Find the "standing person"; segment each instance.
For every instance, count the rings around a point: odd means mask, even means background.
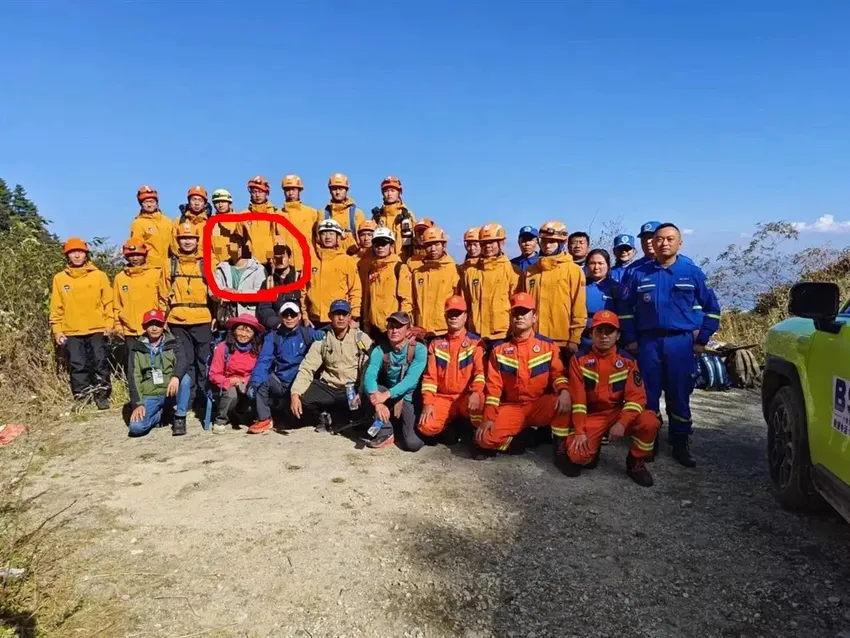
[[[56,344],[63,348],[70,374],[70,386],[75,400],[82,401],[92,397],[99,410],[107,410],[110,406],[111,383],[107,338],[114,324],[113,303],[113,291],[107,275],[90,262],[88,245],[81,239],[74,237],[64,243],[63,250],[66,260],[66,268],[53,276],[49,318],[50,327]]]
[[[293,283],[297,280],[297,274],[295,269],[291,264],[292,252],[286,244],[275,244],[274,255],[272,263],[272,271],[261,286],[261,291]],[[257,306],[257,317],[267,330],[274,331],[280,326],[281,322],[279,314],[284,303],[288,301],[293,302],[301,308],[301,290],[296,290],[291,292],[279,293],[276,300],[259,302]]]
[[[377,226],[373,220],[368,220],[359,226],[357,231],[359,250],[354,253],[355,258],[363,292],[363,305],[361,309],[361,315],[365,317],[367,313],[366,305],[366,296],[365,292],[368,284],[368,275],[371,264],[374,257],[372,249],[373,236]]]
[[[588,253],[586,261],[587,280],[586,289],[587,327],[583,334],[581,343],[582,349],[589,349],[592,344],[591,325],[595,313],[604,310],[610,310],[616,312],[619,296],[619,286],[609,277],[609,265],[610,255],[603,249],[594,249]]]
[[[174,411],[172,436],[186,435],[186,417],[190,401],[191,380],[187,372],[189,364],[181,350],[175,337],[166,331],[166,315],[161,310],[152,309],[144,313],[141,321],[144,328],[144,334],[132,344],[127,375],[131,410],[128,434],[132,437],[144,436],[154,428],[161,427],[164,415],[171,407]]]
[[[572,232],[568,237],[568,249],[574,263],[584,270],[585,263],[590,247],[590,239],[587,233],[580,231]]]
[[[319,328],[327,326],[330,307],[333,300],[344,299],[349,305],[355,322],[359,322],[361,316],[362,286],[355,259],[345,253],[340,244],[344,235],[343,230],[335,220],[327,220],[319,223],[317,228],[318,240],[318,247],[313,258],[311,277],[306,287],[305,304],[305,324]]]
[[[531,226],[524,226],[519,230],[518,241],[520,255],[512,259],[511,262],[515,267],[519,273],[525,272],[528,268],[536,263],[539,257],[538,234],[538,229]]]
[[[285,202],[280,212],[297,230],[301,234],[305,237],[308,247],[313,246],[316,240],[315,231],[318,214],[317,210],[302,203],[301,198],[304,188],[302,179],[298,175],[290,174],[282,177],[281,186],[285,198]],[[293,238],[286,243],[290,247],[292,254],[291,259],[292,265],[297,274],[296,279],[304,272],[304,257],[300,243]]]
[[[488,223],[481,227],[479,238],[482,254],[476,266],[464,270],[460,283],[460,288],[470,310],[468,324],[470,331],[479,334],[486,344],[505,338],[509,327],[510,300],[518,285],[518,277],[516,269],[504,254],[503,250],[506,236],[503,226],[497,223]]]
[[[265,264],[273,258],[274,237],[280,235],[284,236],[288,234],[282,225],[256,220],[251,220],[244,223],[248,236],[248,243],[251,255],[258,263]],[[247,184],[250,200],[246,213],[255,213],[277,215],[281,214],[269,200],[270,192],[270,185],[266,178],[258,175],[250,179]]]
[[[144,331],[141,321],[145,312],[150,309],[164,310],[167,302],[168,292],[165,287],[161,268],[147,264],[148,246],[139,239],[130,238],[123,245],[122,252],[127,264],[125,268],[115,276],[113,285],[114,333],[124,338],[126,350],[129,356],[134,341],[142,335]]]
[[[394,251],[396,239],[388,227],[379,227],[374,234],[372,245],[373,258],[365,278],[366,282],[363,298],[364,314],[364,329],[376,342],[384,340],[388,317],[397,312],[412,313],[412,276],[409,268]]]
[[[602,438],[607,434],[612,442],[629,436],[629,451],[626,463],[626,470],[629,477],[641,486],[648,487],[653,485],[653,480],[645,465],[645,461],[651,454],[659,425],[655,414],[650,410],[643,410],[646,402],[642,377],[632,356],[618,350],[619,322],[616,314],[608,310],[600,310],[594,317],[592,323],[592,349],[571,359],[569,370],[569,386],[572,403],[572,430],[556,451],[556,464],[565,475],[574,477],[580,475],[582,467],[595,468],[598,462]]]
[[[191,225],[198,238],[198,255],[203,255],[203,229],[211,213],[211,207],[208,201],[208,195],[206,189],[196,184],[187,191],[187,203],[180,206],[181,216],[173,222],[172,230],[171,255],[179,255],[178,235],[179,228],[187,223]]]
[[[570,398],[566,374],[557,346],[550,340],[534,332],[535,316],[535,302],[528,293],[516,293],[511,300],[511,335],[509,339],[493,347],[490,354],[486,378],[483,422],[476,432],[472,458],[479,460],[487,457],[490,451],[506,451],[511,454],[523,454],[529,441],[532,427],[546,428],[550,426],[557,445],[559,437],[566,436],[570,422]]]
[[[356,229],[366,220],[362,211],[356,207],[354,200],[349,197],[349,181],[347,176],[341,173],[335,173],[329,178],[328,187],[330,194],[330,201],[319,214],[317,220],[319,224],[324,221],[336,221],[343,233],[341,244],[343,251],[347,253],[352,246],[357,246]]]
[[[521,277],[519,286],[520,290],[527,292],[533,297],[537,306],[537,332],[551,339],[561,347],[564,361],[577,351],[587,322],[585,276],[581,268],[574,263],[564,247],[568,236],[566,227],[561,221],[549,221],[541,226],[539,234],[541,251],[538,262],[530,267]]]
[[[330,329],[322,340],[312,344],[300,366],[291,390],[290,410],[295,418],[318,424],[319,431],[328,424],[320,422],[320,414],[327,412],[332,424],[337,424],[337,428],[360,422],[367,413],[360,394],[362,379],[372,342],[369,336],[352,326],[351,304],[343,299],[336,299],[329,306]],[[346,390],[347,383],[352,383],[356,391],[353,407],[349,403]]]
[[[447,237],[445,232],[437,226],[432,226],[422,234],[422,243],[426,256],[412,268],[413,300],[413,317],[414,325],[424,330],[429,337],[446,334],[446,325],[440,309],[447,298],[457,293],[459,286],[459,276],[456,263],[446,252]]]
[[[417,452],[424,444],[416,432],[416,417],[413,401],[413,394],[419,383],[427,363],[427,351],[425,345],[412,338],[409,333],[411,319],[408,313],[399,311],[392,314],[387,318],[387,341],[376,345],[371,352],[368,366],[364,376],[364,394],[368,396],[376,417],[383,425],[375,436],[365,441],[367,447],[378,449],[394,444],[394,425],[400,425],[406,451]]]
[[[425,257],[426,252],[422,242],[425,232],[429,229],[435,226],[434,222],[428,218],[424,218],[416,222],[414,229],[414,246],[413,253],[407,262],[412,271],[416,267],[421,264]]]
[[[481,248],[479,240],[480,232],[480,227],[474,227],[465,231],[463,238],[466,253],[464,261],[458,268],[460,278],[463,279],[464,273],[467,269],[472,268],[477,266],[481,255]]]
[[[627,284],[632,271],[646,264],[655,260],[654,233],[660,227],[661,223],[657,221],[650,221],[642,224],[638,237],[640,241],[643,255],[640,258],[634,259],[630,262],[623,273],[620,280],[623,284]],[[684,254],[679,253],[678,258],[683,262],[695,265],[693,261]]]
[[[130,228],[130,237],[139,239],[149,247],[148,262],[151,266],[165,266],[168,260],[172,237],[172,221],[162,213],[159,207],[158,193],[152,186],[144,185],[137,190],[137,200],[141,208],[140,212],[134,219]]]
[[[395,252],[405,263],[413,253],[414,245],[414,226],[416,222],[415,214],[406,207],[401,198],[403,187],[398,177],[388,176],[381,182],[381,188],[383,203],[381,207],[372,208],[372,218],[378,227],[384,226],[392,230],[395,240]]]
[[[212,427],[212,434],[226,434],[228,423],[233,423],[237,415],[251,413],[251,399],[247,390],[264,341],[263,336],[264,328],[252,314],[241,314],[228,320],[224,327],[228,332],[226,338],[215,347],[210,364],[209,379],[218,394],[215,417]]]
[[[175,230],[178,244],[178,253],[170,259],[170,267],[162,271],[165,278],[164,285],[169,292],[168,303],[168,321],[170,330],[177,340],[183,354],[186,358],[193,389],[197,391],[198,383],[204,379],[206,372],[206,362],[209,356],[212,337],[212,317],[209,306],[209,291],[203,269],[203,258],[198,254],[199,245],[198,228],[190,223],[184,223]]]
[[[220,263],[228,260],[230,256],[231,235],[235,232],[241,232],[243,227],[241,223],[219,220],[218,216],[234,213],[232,206],[233,199],[229,191],[222,189],[216,189],[211,196],[218,222],[212,229],[212,247],[213,269]]]
[[[247,231],[243,229],[237,229],[230,235],[229,254],[228,260],[218,264],[214,272],[214,278],[218,286],[227,293],[249,294],[256,293],[266,283],[266,273],[264,267],[252,257],[248,245]],[[239,315],[248,314],[256,316],[258,304],[250,302],[240,302],[220,300],[217,316],[217,323],[223,326],[230,319]]]
[[[668,430],[673,449],[673,458],[686,467],[693,467],[697,464],[690,452],[690,439],[692,424],[689,401],[694,385],[694,353],[701,353],[720,325],[720,308],[714,293],[707,285],[704,273],[698,267],[679,258],[678,253],[681,243],[681,231],[672,223],[663,223],[656,229],[653,243],[656,259],[630,271],[620,308],[620,319],[624,341],[631,352],[637,356],[646,384],[647,408],[659,414],[660,394],[664,391],[668,420]]]
[[[481,424],[484,401],[485,368],[484,363],[484,345],[479,336],[466,330],[467,314],[467,305],[462,296],[452,296],[447,299],[444,305],[447,332],[444,337],[432,340],[428,348],[428,362],[421,386],[423,408],[418,425],[418,432],[425,437],[439,436],[449,445],[458,441],[458,433],[453,424],[459,419],[468,420],[474,428]]]
[[[622,234],[616,236],[613,249],[616,261],[615,265],[611,268],[609,274],[612,280],[616,282],[621,282],[626,270],[633,260],[635,255],[635,239],[632,235]]]
[[[258,361],[251,376],[249,387],[249,396],[254,396],[256,400],[257,421],[248,429],[249,434],[257,434],[265,432],[272,428],[272,404],[282,405],[291,425],[300,424],[300,417],[296,419],[290,411],[291,398],[290,389],[296,377],[300,366],[313,342],[324,339],[325,331],[316,331],[303,325],[300,306],[292,300],[283,303],[280,309],[280,321],[277,327],[266,335]]]

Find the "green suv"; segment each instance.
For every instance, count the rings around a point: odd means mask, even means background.
[[[833,283],[806,282],[796,284],[790,291],[789,311],[793,316],[775,325],[768,331],[765,342],[766,357],[762,390],[763,413],[768,427],[768,463],[775,496],[784,508],[799,510],[819,510],[827,502],[850,522],[850,303],[840,307],[839,287]]]

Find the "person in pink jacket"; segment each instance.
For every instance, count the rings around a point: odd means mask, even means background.
[[[247,413],[249,422],[254,421],[251,412],[252,402],[247,391],[251,374],[257,362],[262,345],[264,328],[253,314],[242,314],[227,321],[226,326],[228,333],[224,341],[215,347],[210,365],[209,380],[217,391],[217,405],[212,431],[216,434],[226,433],[228,422],[238,428],[236,416]]]

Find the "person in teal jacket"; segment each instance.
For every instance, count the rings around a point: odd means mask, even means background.
[[[375,411],[375,420],[381,422],[381,428],[374,437],[366,441],[367,446],[375,450],[394,444],[394,425],[400,425],[405,448],[409,451],[418,451],[424,444],[415,431],[416,418],[413,400],[413,395],[425,370],[427,361],[427,349],[424,344],[412,338],[409,333],[411,320],[407,312],[399,311],[387,317],[387,331],[388,343],[384,342],[373,349],[364,375],[363,388]]]

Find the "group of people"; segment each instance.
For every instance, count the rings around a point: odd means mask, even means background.
[[[358,432],[370,449],[393,445],[398,431],[403,448],[412,451],[438,441],[453,443],[468,435],[476,460],[501,452],[513,454],[552,438],[556,465],[569,477],[597,464],[602,442],[628,438],[627,474],[641,486],[654,482],[645,465],[657,454],[661,393],[665,394],[671,455],[687,468],[696,465],[690,447],[694,359],[719,327],[720,307],[701,270],[679,251],[683,239],[675,224],[650,221],[637,234],[643,255],[636,259],[636,238],[626,234],[615,237],[613,263],[607,249],[592,246],[587,233],[570,233],[560,220],[519,229],[517,258],[505,256],[506,232],[499,222],[468,229],[464,235],[465,259],[458,265],[446,251],[447,233],[428,218],[418,219],[403,201],[401,180],[389,176],[380,183],[383,202],[366,217],[349,196],[349,178],[337,172],[328,181],[330,201],[319,211],[301,203],[302,179],[289,174],[280,182],[286,201],[279,210],[270,203],[270,183],[260,176],[248,180],[249,211],[279,215],[308,240],[310,271],[305,290],[278,294],[272,301],[233,301],[212,297],[203,262],[203,227],[213,217],[211,269],[218,287],[229,293],[254,293],[297,281],[308,260],[283,223],[228,220],[233,200],[228,190],[215,190],[209,203],[204,187],[190,187],[178,219],[172,221],[160,210],[157,190],[143,185],[136,194],[140,207],[122,251],[128,265],[112,282],[91,262],[86,242],[74,237],[64,243],[67,267],[54,278],[49,319],[56,343],[65,349],[74,396],[109,408],[110,378],[108,336],[123,338],[131,407],[129,433],[138,437],[170,421],[173,435],[184,435],[191,402],[209,388],[215,398],[214,434],[245,424],[253,435],[280,426],[313,425],[322,430]]]

